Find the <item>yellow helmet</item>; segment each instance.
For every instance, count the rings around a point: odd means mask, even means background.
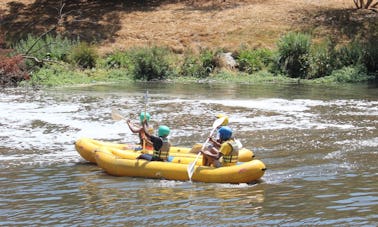
[[[218,114],[215,116],[219,119],[220,118],[224,118],[224,120],[221,125],[221,126],[225,126],[228,125],[229,121],[229,119],[227,115],[223,114]]]

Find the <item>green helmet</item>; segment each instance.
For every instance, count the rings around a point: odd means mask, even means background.
[[[159,126],[158,131],[158,136],[161,137],[168,136],[170,132],[170,128],[168,126],[162,125],[163,126]]]
[[[151,116],[150,115],[148,112],[141,112],[140,115],[140,121],[142,124],[144,120],[145,120],[149,121]]]

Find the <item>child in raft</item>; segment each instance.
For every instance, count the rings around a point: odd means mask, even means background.
[[[223,126],[218,130],[219,140],[215,140],[210,137],[209,141],[215,145],[213,146],[209,146],[208,149],[201,151],[203,155],[203,166],[213,166],[217,168],[219,167],[236,165],[238,160],[239,148],[237,144],[232,137],[232,129],[227,126]]]
[[[171,145],[168,139],[168,136],[170,132],[170,128],[167,126],[163,125],[159,126],[158,131],[158,136],[151,135],[147,130],[146,125],[143,125],[144,130],[146,138],[152,145],[153,147],[153,154],[142,154],[136,159],[144,159],[150,161],[166,161],[168,160],[169,152]]]
[[[148,126],[150,125],[147,123],[149,122],[151,117],[149,113],[147,112],[141,112],[139,117],[140,119],[141,128],[131,123],[130,119],[127,120],[127,123],[130,130],[134,133],[138,133],[140,141],[140,146],[134,147],[132,148],[135,150],[152,150],[153,148],[152,144],[151,142],[147,140],[145,133],[144,127],[145,127],[149,130],[147,131],[151,133],[153,132],[153,128]]]

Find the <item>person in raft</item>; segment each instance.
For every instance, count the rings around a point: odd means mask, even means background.
[[[239,149],[238,146],[232,137],[232,129],[227,126],[222,126],[218,131],[219,137],[219,141],[215,140],[210,137],[209,140],[215,145],[209,148],[202,151],[203,157],[203,166],[213,166],[217,168],[219,167],[236,165],[238,158]]]
[[[147,123],[149,122],[151,117],[149,113],[147,112],[141,112],[139,117],[140,119],[141,128],[131,123],[130,119],[127,120],[127,123],[130,130],[134,133],[138,133],[140,141],[140,147],[134,147],[134,150],[140,150],[144,149],[151,150],[153,149],[152,143],[148,141],[145,135],[144,125],[148,130],[148,132],[153,133],[153,128],[148,126],[150,125]]]
[[[168,139],[168,136],[170,132],[170,128],[167,126],[163,125],[159,126],[158,131],[158,136],[151,135],[151,134],[147,132],[147,129],[145,125],[143,125],[147,139],[153,146],[153,154],[142,154],[136,158],[139,159],[144,159],[150,161],[166,161],[168,160],[169,152],[171,145]]]

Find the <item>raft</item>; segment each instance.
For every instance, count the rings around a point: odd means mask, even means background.
[[[126,159],[136,160],[137,158],[143,151],[125,150],[117,148],[111,147],[106,147],[104,146],[99,148],[94,152],[101,151],[117,156],[115,157]],[[196,156],[191,155],[183,156],[173,156],[172,154],[168,156],[168,162],[187,164],[188,164],[192,163],[195,159]],[[202,157],[197,159],[196,165],[202,165]]]
[[[95,158],[97,165],[107,173],[114,176],[140,177],[145,178],[164,179],[169,180],[186,181],[190,180],[187,172],[188,164],[168,162],[151,161],[141,160],[143,159],[134,160],[125,158],[121,158],[113,154],[112,152],[104,151],[101,148],[95,152]],[[262,161],[254,159],[239,165],[216,168],[205,166],[196,166],[191,180],[193,181],[211,183],[252,183],[261,178],[264,174],[266,169],[265,165]]]
[[[127,158],[128,155],[130,157],[127,159],[134,159],[143,153],[148,153],[152,154],[152,150],[135,150],[133,149],[139,145],[106,142],[88,138],[79,138],[75,143],[75,147],[81,157],[88,161],[92,163],[96,163],[95,152],[101,148],[108,149],[107,152],[113,153],[119,157]],[[192,148],[182,147],[178,147],[172,146],[170,149],[169,155],[173,157],[177,160],[180,156],[180,162],[185,163],[187,162],[185,158],[192,160],[196,157],[197,153],[191,153]],[[239,150],[238,162],[246,162],[250,161],[254,159],[254,154],[251,150],[244,148]],[[202,163],[202,157],[198,161]],[[122,151],[127,151],[126,153],[122,153]]]

